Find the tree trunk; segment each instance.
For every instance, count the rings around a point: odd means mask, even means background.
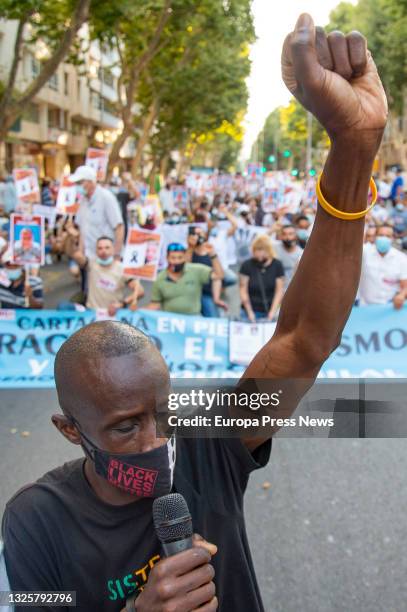
[[[9,85],[10,89],[3,94],[3,99],[7,100],[0,110],[0,141],[4,141],[10,128],[23,113],[33,99],[45,85],[69,52],[79,29],[88,18],[90,4],[91,0],[78,0],[70,25],[66,30],[59,45],[56,49],[53,54],[43,65],[38,76],[16,100],[12,100],[12,92],[20,58],[19,54],[13,63],[12,70],[9,79]],[[19,29],[17,33],[15,48],[19,45],[21,50],[23,23],[20,23]],[[14,77],[13,70],[15,71]]]
[[[155,98],[150,106],[148,114],[145,118],[143,122],[142,130],[137,146],[136,150],[135,155],[132,161],[132,168],[131,172],[134,179],[136,179],[139,172],[141,161],[143,151],[148,141],[149,136],[153,125],[158,113],[158,103]]]
[[[115,142],[110,153],[107,174],[108,178],[110,178],[113,168],[119,160],[119,153],[126,140],[132,133],[134,128],[133,123],[132,109],[141,75],[158,51],[160,40],[166,24],[172,13],[171,4],[171,0],[166,0],[158,21],[157,26],[145,52],[141,56],[138,61],[131,69],[126,90],[126,103],[121,108],[121,112],[123,124],[123,130]],[[121,68],[123,76],[127,67],[119,51],[121,59]],[[119,99],[121,92],[119,90]]]
[[[168,172],[169,160],[169,154],[167,154],[161,159],[160,164],[160,174],[164,177],[164,181],[167,176]]]
[[[110,152],[107,171],[107,180],[110,180],[113,170],[113,169],[118,163],[120,159],[120,151],[127,139],[132,133],[132,126],[128,124],[125,124],[122,131],[118,136],[114,143]]]

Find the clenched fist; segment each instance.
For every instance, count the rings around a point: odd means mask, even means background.
[[[326,35],[322,28],[315,28],[312,18],[307,14],[302,14],[298,20],[294,31],[287,36],[284,44],[282,56],[282,76],[287,87],[300,103],[316,117],[326,130],[332,140],[339,137],[378,145],[387,120],[387,102],[384,90],[373,59],[367,48],[366,39],[358,32],[352,32],[346,36],[338,31]]]

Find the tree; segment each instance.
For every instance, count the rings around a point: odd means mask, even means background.
[[[343,1],[330,15],[330,21],[327,27],[329,31],[340,29],[347,32],[353,29],[359,30],[367,37],[369,48],[373,55],[388,97],[391,108],[397,112],[401,111],[403,104],[407,81],[407,2],[398,0],[360,0],[355,6]]]
[[[156,119],[149,143],[155,168],[159,168],[171,150],[176,149],[189,154],[197,147],[204,136],[215,131],[226,123],[234,125],[239,112],[246,107],[247,95],[245,80],[249,72],[248,45],[254,38],[249,0],[231,0],[228,4],[213,0],[202,0],[194,3],[195,11],[178,31],[179,35],[161,50],[152,61],[142,80],[137,101],[141,105],[143,118],[148,116],[153,104],[156,111]],[[145,145],[144,129],[138,147]]]
[[[287,107],[277,107],[267,118],[263,129],[256,141],[254,148],[258,153],[258,159],[271,168],[285,168],[289,165],[306,170],[306,146],[308,134],[307,113],[297,100],[292,98]],[[322,127],[317,121],[313,119],[312,126],[312,148],[328,146],[328,140]],[[268,161],[271,156],[275,157],[275,162]]]
[[[10,0],[1,0],[0,9],[3,18],[17,21],[17,31],[15,40],[13,61],[0,95],[0,141],[4,141],[10,128],[23,113],[30,103],[55,72],[59,65],[68,55],[82,26],[88,19],[91,0],[44,0],[39,7],[39,3],[34,0],[25,0],[17,2]],[[18,72],[22,59],[22,53],[25,45],[35,45],[39,40],[47,44],[48,57],[43,61],[38,76],[22,91],[16,91],[16,83]]]

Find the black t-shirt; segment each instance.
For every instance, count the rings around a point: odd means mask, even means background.
[[[277,259],[273,259],[270,265],[261,268],[257,262],[253,257],[242,264],[240,270],[240,274],[244,275],[249,277],[249,281],[248,290],[251,304],[254,311],[267,314],[270,309],[274,297],[276,280],[278,278],[284,277],[284,270],[281,261]],[[266,308],[265,300],[267,304]]]
[[[212,261],[209,255],[200,255],[193,252],[191,262],[193,263],[197,263],[202,264],[208,266],[212,268]],[[209,282],[202,286],[202,293],[206,295],[212,295],[212,283],[210,280]]]
[[[22,488],[7,504],[2,525],[6,566],[11,588],[15,591],[77,591],[77,612],[118,612],[124,607],[127,595],[145,586],[150,570],[159,559],[160,546],[152,524],[152,499],[143,499],[125,506],[112,506],[101,501],[90,486],[83,473],[84,459],[78,459],[47,473],[35,483]],[[177,439],[177,455],[173,490],[182,494],[187,501],[193,520],[194,531],[219,547],[213,561],[219,609],[224,612],[262,612],[263,608],[257,584],[246,533],[243,514],[243,497],[250,472],[266,464],[270,455],[271,439],[251,454],[238,439]],[[34,607],[38,611],[69,612],[70,608]],[[23,608],[16,606],[16,612],[23,612]]]

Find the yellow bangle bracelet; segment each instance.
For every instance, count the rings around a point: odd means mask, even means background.
[[[345,220],[357,220],[362,218],[366,216],[376,203],[378,194],[377,189],[375,182],[373,178],[370,179],[370,185],[372,192],[373,200],[371,205],[366,209],[362,211],[358,212],[350,213],[339,210],[330,205],[322,194],[320,182],[321,184],[322,172],[318,179],[316,187],[316,192],[318,201],[322,208],[329,214],[340,219]]]

